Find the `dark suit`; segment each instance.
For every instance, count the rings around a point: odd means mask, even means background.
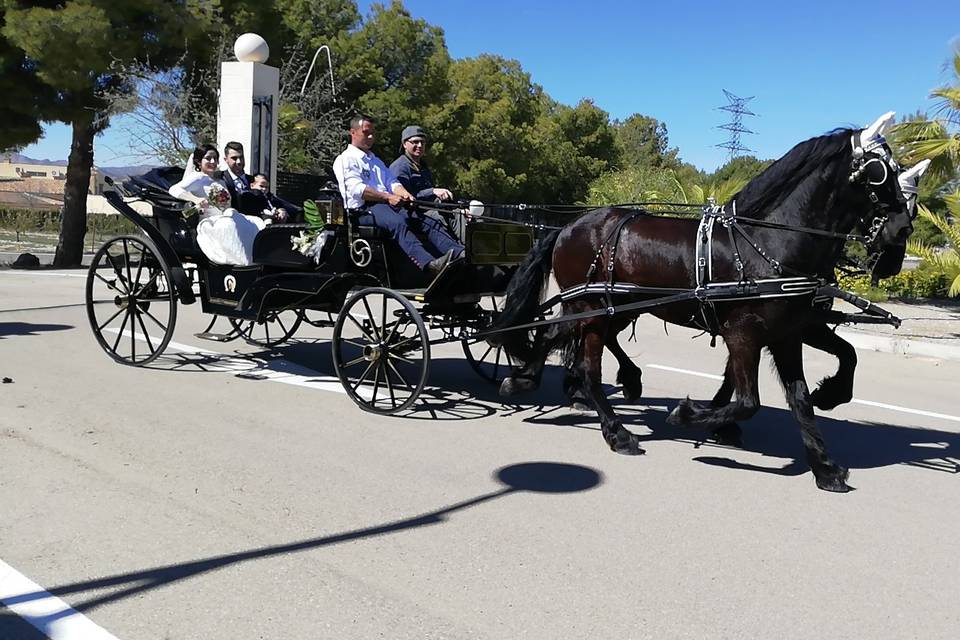
[[[241,210],[240,192],[244,192],[249,190],[249,186],[254,178],[246,173],[241,177],[246,180],[246,184],[245,188],[239,191],[231,175],[228,171],[220,171],[215,177],[222,181],[226,186],[231,196],[231,206],[237,210]]]
[[[239,193],[240,206],[236,208],[243,214],[252,216],[261,217],[263,211],[282,208],[286,210],[288,217],[288,222],[299,220],[302,216],[302,208],[295,205],[271,193],[256,189],[250,189]]]

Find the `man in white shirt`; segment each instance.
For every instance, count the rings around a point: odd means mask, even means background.
[[[334,160],[334,168],[345,207],[349,209],[365,209],[358,221],[362,224],[371,224],[388,232],[401,248],[420,269],[438,274],[448,262],[463,255],[464,247],[451,237],[437,220],[423,216],[413,217],[400,206],[414,199],[381,160],[371,152],[376,136],[375,122],[367,116],[354,116],[350,122],[351,144]],[[435,258],[412,231],[411,227],[422,232],[433,247],[444,255]]]

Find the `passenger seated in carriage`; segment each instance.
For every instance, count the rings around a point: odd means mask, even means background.
[[[228,192],[226,186],[218,176],[219,153],[214,146],[207,144],[196,148],[182,180],[169,189],[170,196],[193,203],[199,208],[201,215],[197,230],[197,243],[204,254],[212,263],[244,266],[252,264],[252,251],[255,235],[266,226],[260,217],[246,216],[229,206],[219,207],[210,198],[219,192]]]
[[[375,122],[367,116],[354,116],[350,122],[351,144],[334,160],[334,169],[345,208],[363,210],[359,220],[360,224],[371,224],[387,232],[420,269],[437,274],[452,260],[464,255],[464,246],[453,239],[439,221],[425,216],[412,214],[400,206],[415,199],[379,158],[371,152],[375,139]],[[442,254],[438,257],[432,254],[413,231],[422,233],[433,247]]]
[[[268,222],[281,223],[298,221],[302,216],[302,209],[269,191],[270,183],[266,175],[262,173],[255,173],[250,182],[250,189],[239,193],[240,204],[239,209],[244,215],[261,217]]]
[[[408,192],[414,194],[417,200],[424,201],[448,202],[454,198],[450,190],[435,186],[432,173],[425,161],[429,140],[429,136],[423,128],[417,125],[404,127],[401,138],[400,150],[401,155],[395,159],[389,168]],[[429,210],[426,215],[449,227],[456,237],[463,241],[463,218],[462,214],[450,215],[447,219],[437,210]]]

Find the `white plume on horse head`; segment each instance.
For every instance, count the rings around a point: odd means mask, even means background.
[[[909,169],[903,171],[898,177],[901,190],[906,197],[917,194],[919,180],[931,163],[931,159],[925,159]]]
[[[882,115],[872,124],[863,130],[860,137],[862,146],[867,147],[874,143],[882,141],[884,132],[891,126],[896,112],[891,111]]]

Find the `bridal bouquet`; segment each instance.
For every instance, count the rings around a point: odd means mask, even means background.
[[[230,207],[231,201],[231,197],[229,191],[221,184],[215,182],[203,188],[207,195],[207,199],[210,205],[222,211]]]

